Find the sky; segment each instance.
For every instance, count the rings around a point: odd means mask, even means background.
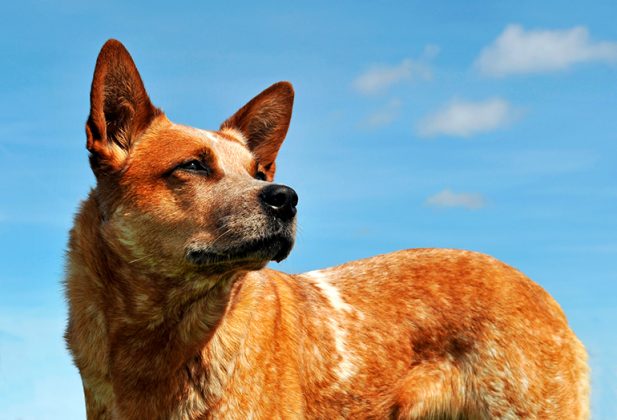
[[[315,0],[308,2],[132,2],[42,1],[4,2],[0,30],[0,412],[0,419],[79,419],[85,416],[80,378],[61,340],[67,314],[61,286],[67,237],[77,206],[94,185],[85,150],[84,124],[89,110],[88,96],[96,55],[107,38],[119,38],[133,55],[153,102],[176,122],[213,130],[239,107],[275,81],[290,80],[297,92],[291,127],[278,159],[277,181],[292,186],[299,194],[297,243],[289,259],[272,267],[289,272],[301,272],[404,248],[441,246],[486,252],[525,272],[556,298],[589,351],[592,374],[592,408],[595,420],[617,417],[617,66],[617,3],[610,1],[416,1],[330,2]]]

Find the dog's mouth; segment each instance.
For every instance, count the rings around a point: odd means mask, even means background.
[[[282,234],[278,234],[262,238],[249,240],[220,250],[214,250],[210,248],[191,247],[186,254],[187,260],[196,265],[203,266],[231,265],[232,266],[257,264],[262,266],[269,261],[282,262],[290,253],[294,243],[293,238]]]

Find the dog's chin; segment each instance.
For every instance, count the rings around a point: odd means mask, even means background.
[[[249,240],[228,246],[222,249],[213,249],[206,246],[202,247],[196,246],[191,247],[186,253],[186,257],[188,261],[202,269],[206,269],[211,268],[217,271],[222,270],[224,271],[236,269],[241,269],[254,270],[262,268],[270,261],[282,262],[290,253],[294,243],[294,238],[286,235],[274,235],[266,238],[255,239]]]

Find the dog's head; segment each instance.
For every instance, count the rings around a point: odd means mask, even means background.
[[[292,86],[286,82],[276,83],[254,98],[223,123],[219,131],[206,131],[173,123],[151,103],[135,65],[128,52],[119,41],[110,40],[103,47],[97,60],[91,92],[91,108],[86,127],[90,163],[98,182],[94,194],[101,215],[104,239],[132,260],[152,264],[159,270],[170,271],[191,269],[218,272],[240,269],[259,269],[272,260],[280,261],[288,255],[294,243],[297,195],[291,188],[273,183],[276,156],[287,132],[291,115],[294,95]]]

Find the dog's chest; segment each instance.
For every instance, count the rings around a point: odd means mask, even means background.
[[[302,394],[297,378],[297,373],[291,374],[278,355],[270,345],[275,343],[251,341],[235,351],[230,351],[230,344],[214,338],[200,355],[189,361],[184,367],[180,383],[182,399],[171,417],[178,418],[266,418],[278,413],[287,418],[304,412]]]
[[[293,418],[336,418],[366,411],[378,399],[379,381],[367,385],[366,379],[362,348],[358,340],[359,318],[354,314],[339,314],[326,307],[319,311],[303,311],[301,307],[281,307],[266,299],[257,299],[249,317],[240,316],[241,321],[234,319],[236,314],[224,319],[217,333],[199,355],[187,363],[183,372],[184,399],[176,411],[179,418],[270,418],[276,417]],[[284,292],[277,295],[284,300]]]

